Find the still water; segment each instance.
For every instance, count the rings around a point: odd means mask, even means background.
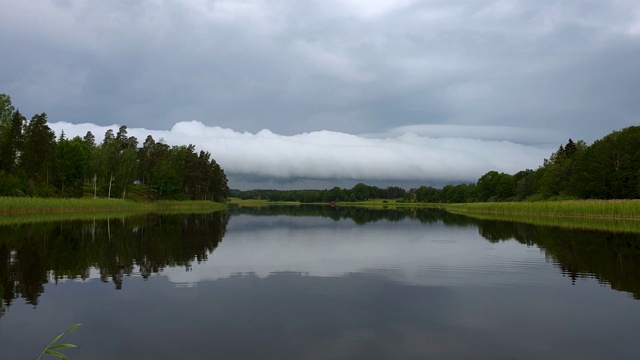
[[[62,338],[82,348],[65,350],[71,359],[572,359],[639,359],[640,289],[640,235],[566,229],[505,222],[478,220],[429,209],[375,211],[355,208],[273,207],[254,209],[233,209],[225,213],[193,214],[156,214],[125,218],[0,226],[0,359],[34,359],[52,338],[76,322],[84,325]]]

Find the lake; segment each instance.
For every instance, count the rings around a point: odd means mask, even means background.
[[[149,214],[124,218],[48,222],[0,226],[0,359],[35,359],[51,339],[75,323],[84,324],[61,339],[81,347],[63,351],[73,359],[460,359],[640,359],[640,342],[636,333],[640,322],[640,235],[476,219],[432,209],[381,210],[303,206],[297,207],[273,206],[262,208],[232,208],[222,213],[188,214]]]

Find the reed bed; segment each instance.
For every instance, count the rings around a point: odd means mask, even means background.
[[[640,234],[640,221],[627,219],[599,218],[577,217],[564,217],[536,216],[505,214],[475,213],[460,213],[462,215],[477,219],[502,221],[522,223],[545,226],[550,226],[580,230],[597,230],[620,233],[629,233]]]
[[[600,219],[640,220],[640,200],[572,200],[566,201],[524,202],[482,203],[450,204],[444,204],[441,206],[451,212],[466,213],[504,214],[534,216],[587,218]]]
[[[145,210],[150,211],[168,209],[206,208],[215,209],[221,209],[225,208],[226,204],[207,201],[168,201],[146,202],[136,202],[119,199],[90,199],[84,198],[80,199],[70,198],[41,198],[19,197],[0,197],[0,215],[27,214],[58,213],[93,212],[140,210]]]

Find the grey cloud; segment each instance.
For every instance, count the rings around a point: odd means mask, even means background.
[[[255,133],[265,129],[288,136],[325,130],[349,134],[383,134],[393,129],[443,129],[454,126],[459,137],[463,128],[483,127],[482,140],[506,140],[531,145],[564,142],[568,137],[592,141],[614,130],[637,123],[640,67],[640,5],[635,1],[461,1],[257,1],[124,1],[90,2],[71,0],[38,3],[5,1],[0,16],[0,46],[9,50],[0,59],[0,91],[9,94],[24,114],[47,112],[51,122],[125,124],[131,127],[168,130],[176,123],[194,120],[208,125]],[[526,139],[504,129],[529,129],[536,139]]]

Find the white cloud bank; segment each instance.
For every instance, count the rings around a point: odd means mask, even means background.
[[[529,129],[503,128],[502,133],[511,141],[494,139],[493,132],[479,127],[447,127],[445,132],[442,128],[410,127],[392,129],[385,135],[367,136],[328,131],[318,131],[288,136],[276,134],[268,130],[263,130],[257,133],[239,132],[226,128],[206,126],[198,121],[176,123],[171,130],[152,130],[141,128],[128,128],[128,135],[137,137],[141,144],[148,134],[156,140],[164,139],[168,145],[196,144],[197,150],[208,150],[229,176],[238,177],[247,176],[275,180],[300,179],[399,182],[417,182],[423,184],[454,183],[474,181],[480,176],[490,170],[512,173],[529,168],[537,168],[555,146],[524,145],[514,141],[524,138]],[[63,129],[67,137],[83,136],[90,130],[100,142],[107,128],[118,130],[118,125],[104,126],[58,122],[49,125],[58,135]]]

